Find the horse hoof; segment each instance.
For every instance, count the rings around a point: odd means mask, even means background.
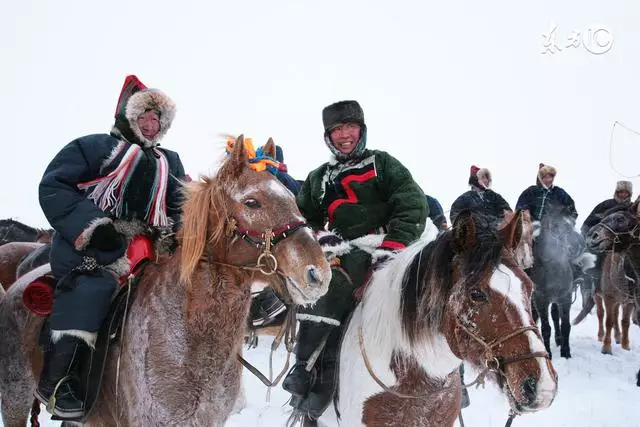
[[[628,343],[626,344],[623,343],[621,347],[623,349],[627,351],[630,351],[631,349],[629,344]]]
[[[570,351],[566,351],[562,352],[561,350],[561,357],[568,359],[572,357],[571,356]]]
[[[612,351],[611,347],[602,347],[601,352],[603,354],[608,355],[612,355]]]
[[[601,342],[603,341],[604,337],[603,335],[598,335],[597,338],[598,341]]]

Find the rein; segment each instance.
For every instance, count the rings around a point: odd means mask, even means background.
[[[271,387],[277,385],[289,368],[291,355],[295,341],[297,322],[296,318],[297,308],[293,303],[286,286],[286,277],[280,269],[276,258],[272,251],[272,247],[294,234],[298,229],[309,227],[305,221],[296,221],[274,229],[268,228],[262,232],[238,227],[237,222],[233,217],[230,221],[232,234],[262,251],[258,257],[254,265],[238,265],[216,261],[209,261],[214,264],[243,271],[259,272],[267,276],[277,274],[283,285],[283,289],[288,311],[285,321],[272,343],[269,363],[270,377],[272,377],[272,365],[273,355],[280,345],[284,337],[287,353],[287,359],[284,367],[272,382],[254,366],[239,354],[237,356],[239,362],[265,385]]]
[[[640,241],[640,224],[637,224],[632,230],[623,232],[617,232],[607,225],[602,222],[596,225],[605,229],[613,235],[614,237],[612,248],[617,244],[622,243],[620,236],[626,236],[626,235],[630,236],[633,240]]]

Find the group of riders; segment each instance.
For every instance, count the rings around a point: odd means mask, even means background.
[[[41,403],[55,402],[49,408],[60,419],[74,419],[82,416],[85,408],[73,374],[74,358],[79,346],[94,346],[98,331],[107,314],[117,283],[115,276],[104,267],[126,256],[127,242],[113,221],[140,221],[169,235],[180,228],[181,181],[189,181],[178,154],[158,146],[174,119],[175,105],[162,91],[148,88],[134,76],[128,76],[118,101],[114,124],[109,134],[97,134],[80,137],[66,145],[47,166],[39,187],[39,201],[45,215],[56,232],[52,242],[50,264],[57,283],[49,323],[51,337],[44,349],[45,358],[35,395]],[[339,101],[322,109],[324,141],[332,156],[330,160],[311,172],[303,182],[288,175],[279,146],[275,160],[283,165],[272,172],[296,197],[299,210],[316,233],[318,241],[334,268],[328,292],[312,308],[300,308],[297,316],[300,326],[296,349],[296,363],[283,382],[283,388],[292,394],[291,406],[306,413],[311,421],[318,419],[331,402],[334,389],[340,339],[346,320],[356,305],[371,274],[423,234],[428,216],[440,231],[448,230],[447,218],[437,200],[425,194],[402,163],[388,153],[367,148],[367,127],[362,109],[357,101]],[[540,164],[536,183],[522,192],[515,206],[516,210],[528,210],[534,220],[541,220],[552,206],[560,206],[574,221],[577,215],[573,199],[561,188],[554,185],[556,170],[551,166]],[[470,210],[494,218],[497,225],[511,206],[491,188],[492,178],[488,169],[472,166],[468,182],[470,189],[455,200],[450,211],[451,222],[463,211]],[[253,299],[249,326],[260,327],[269,324],[287,308],[270,289],[265,289]],[[630,181],[617,182],[614,197],[599,204],[583,224],[583,233],[599,221],[604,211],[618,204],[630,204],[632,190]],[[346,242],[364,237],[377,243],[377,248],[369,251],[353,247]],[[319,355],[312,367],[306,363],[319,350]]]

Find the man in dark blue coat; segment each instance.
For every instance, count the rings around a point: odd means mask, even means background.
[[[510,206],[501,195],[491,189],[492,179],[490,171],[485,168],[481,168],[471,165],[469,181],[470,190],[464,193],[457,198],[452,205],[450,212],[450,220],[453,223],[460,212],[464,210],[481,213],[493,219],[496,225],[503,221],[505,211],[511,211]]]
[[[554,180],[557,173],[556,168],[541,163],[537,175],[536,184],[527,188],[520,196],[516,204],[516,210],[529,210],[532,220],[536,221],[540,221],[552,204],[559,208],[563,208],[573,219],[577,218],[578,214],[576,210],[574,201],[565,190],[554,185]]]
[[[34,397],[44,404],[55,401],[51,413],[62,419],[73,419],[84,415],[84,402],[77,392],[77,379],[70,375],[79,346],[94,346],[98,331],[108,312],[111,300],[117,286],[117,277],[127,273],[126,251],[128,239],[119,231],[120,223],[143,222],[154,229],[170,231],[180,223],[181,182],[185,177],[184,168],[177,153],[157,146],[170,127],[175,113],[175,104],[160,90],[149,89],[134,76],[128,76],[122,89],[115,115],[115,123],[110,133],[84,136],[69,143],[56,155],[47,168],[39,186],[39,201],[45,215],[55,230],[50,257],[52,273],[58,281],[50,318],[51,342],[45,349],[44,365]]]

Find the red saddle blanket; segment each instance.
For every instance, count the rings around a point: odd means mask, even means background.
[[[39,277],[26,286],[23,292],[23,303],[29,310],[38,316],[44,317],[48,317],[51,312],[53,301],[53,296],[56,282],[51,273],[47,273]],[[154,258],[154,249],[153,244],[148,237],[139,235],[134,237],[127,249],[127,254],[130,264],[130,271],[119,279],[120,288],[125,284],[130,276],[139,274],[143,262]]]

